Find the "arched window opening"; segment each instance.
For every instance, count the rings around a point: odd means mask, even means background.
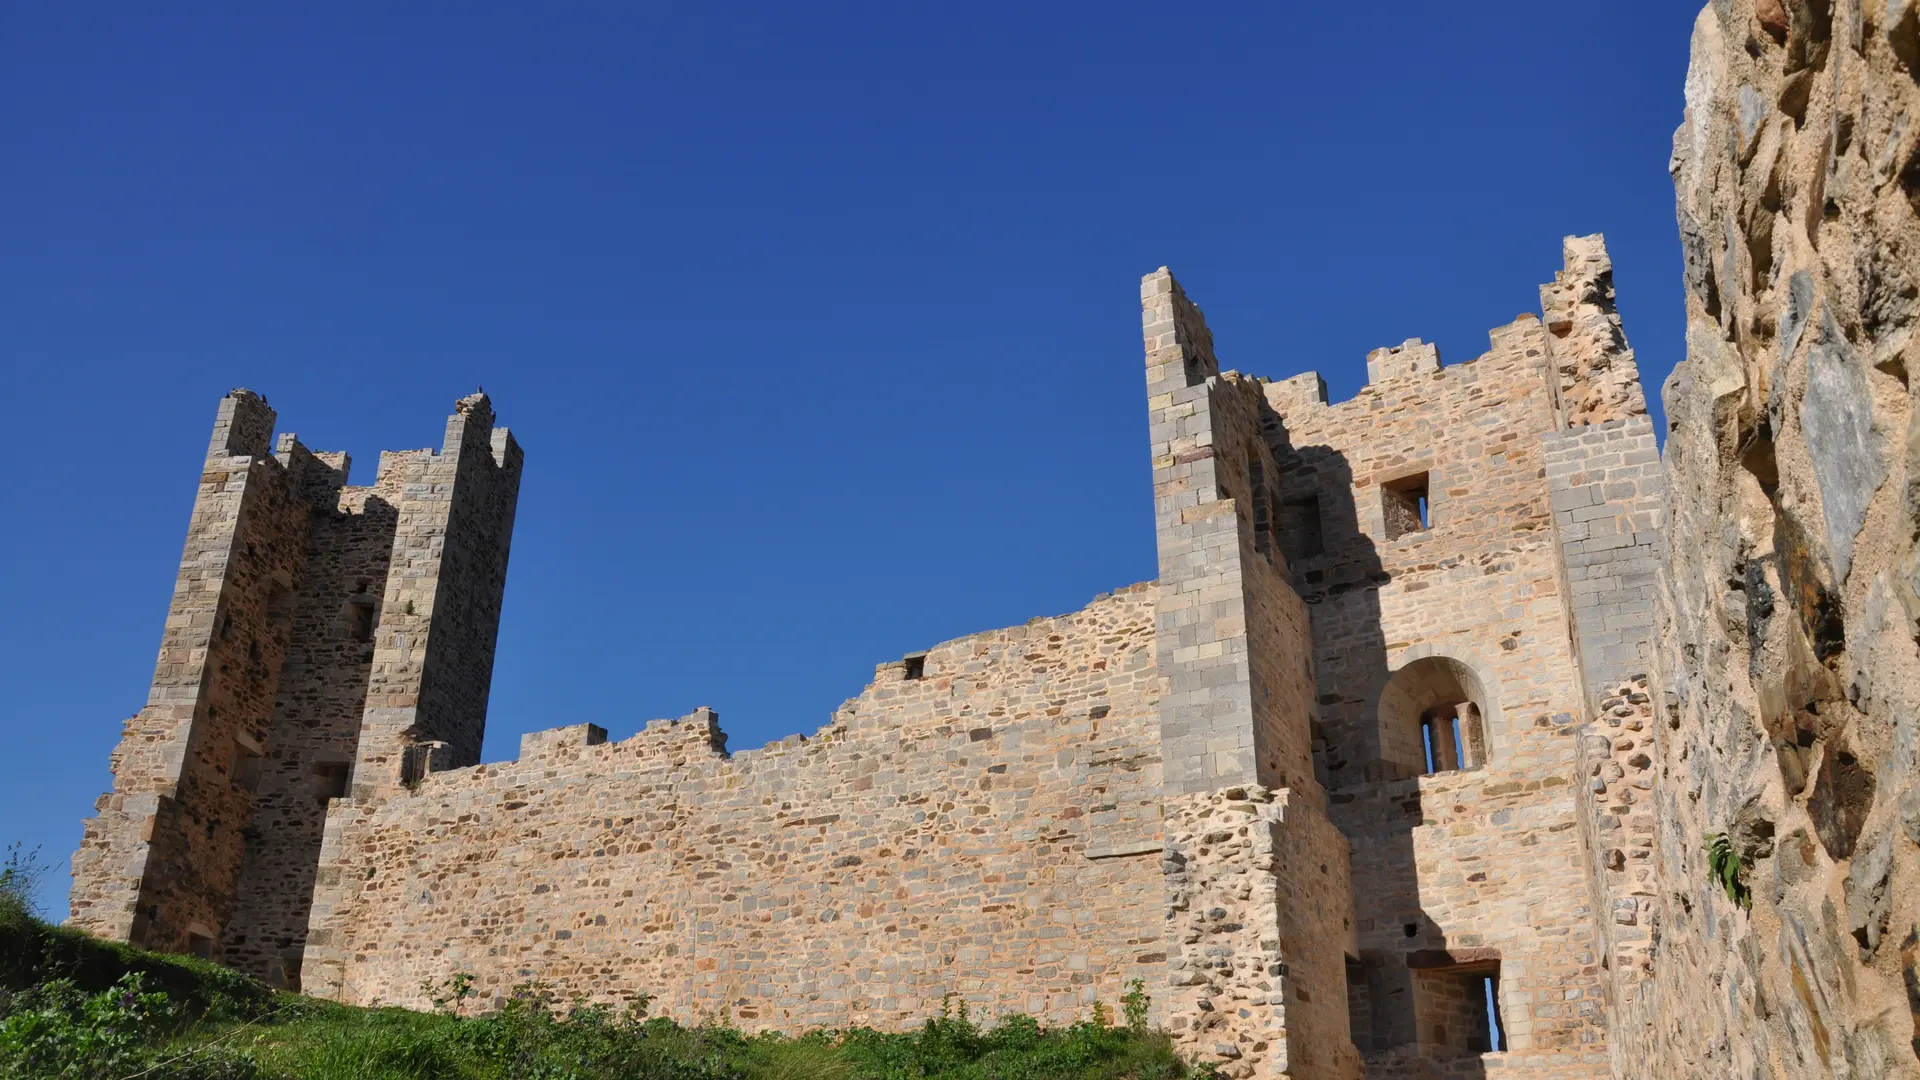
[[[1412,661],[1394,673],[1380,694],[1378,710],[1382,771],[1387,776],[1426,775],[1479,768],[1488,762],[1488,747],[1484,718],[1493,704],[1479,677],[1466,664],[1445,656],[1427,656]]]

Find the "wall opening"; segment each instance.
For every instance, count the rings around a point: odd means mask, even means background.
[[[344,762],[321,762],[314,765],[316,799],[323,806],[332,799],[345,797],[348,789],[350,769],[349,764]]]
[[[1363,1052],[1374,1050],[1373,1021],[1373,1008],[1365,966],[1357,957],[1345,956],[1345,968],[1350,1040],[1355,1047]]]
[[[1479,977],[1486,1027],[1486,1052],[1501,1052],[1507,1049],[1499,1009],[1499,978],[1496,964],[1494,972]]]
[[[1318,495],[1290,499],[1280,504],[1279,519],[1280,536],[1283,553],[1290,564],[1321,555],[1324,551],[1324,534]]]
[[[1391,963],[1378,951],[1363,950],[1358,960],[1351,956],[1345,957],[1350,1038],[1355,1048],[1364,1055],[1415,1043],[1416,1038],[1408,969],[1404,964]]]
[[[366,586],[362,585],[357,593],[349,599],[345,613],[349,639],[358,642],[371,642],[374,634],[376,606],[374,599],[365,592]]]
[[[301,984],[302,954],[290,953],[280,959],[277,970],[271,973],[269,981],[282,989],[295,993],[300,992]]]
[[[289,587],[278,581],[274,581],[270,586],[265,606],[265,614],[268,622],[275,630],[284,627],[291,621],[292,609],[292,594]]]
[[[1272,560],[1277,522],[1275,521],[1276,503],[1266,477],[1266,472],[1257,449],[1250,445],[1246,452],[1246,465],[1250,496],[1250,510],[1255,551]]]
[[[1431,521],[1428,474],[1423,472],[1383,483],[1381,487],[1383,517],[1388,540],[1429,529]]]
[[[908,680],[917,680],[925,678],[925,669],[926,657],[924,653],[903,658],[904,678]]]
[[[1427,709],[1420,716],[1426,774],[1477,768],[1484,760],[1484,739],[1477,707],[1471,700]]]
[[[1448,657],[1431,656],[1413,660],[1395,672],[1380,693],[1377,716],[1383,776],[1398,777],[1476,769],[1488,763],[1489,755],[1485,717],[1492,712],[1493,703],[1477,675],[1463,663]]]
[[[258,790],[261,772],[261,755],[256,749],[236,740],[233,745],[229,769],[229,778],[234,787],[250,792]]]
[[[1415,1002],[1419,1017],[1419,1033],[1422,1052],[1437,1058],[1466,1056],[1503,1051],[1508,1048],[1500,1001],[1500,964],[1497,959],[1415,968]]]
[[[199,959],[210,961],[214,960],[215,940],[211,934],[205,933],[196,928],[188,930],[186,946],[187,953]]]

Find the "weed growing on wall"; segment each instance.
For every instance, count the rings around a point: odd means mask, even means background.
[[[1742,879],[1743,872],[1746,868],[1733,846],[1731,838],[1726,833],[1713,833],[1706,836],[1705,847],[1712,878],[1721,885],[1729,899],[1745,910],[1751,908],[1751,890]]]

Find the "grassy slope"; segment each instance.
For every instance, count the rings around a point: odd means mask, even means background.
[[[931,1019],[918,1033],[888,1034],[862,1030],[791,1037],[744,1035],[720,1024],[688,1028],[669,1021],[556,1004],[536,987],[517,996],[504,1012],[485,1017],[348,1007],[273,991],[215,964],[134,949],[40,922],[21,909],[0,904],[0,1049],[28,1027],[26,1014],[62,1014],[40,1045],[74,1046],[69,1063],[26,1070],[0,1059],[0,1079],[58,1077],[91,1080],[305,1080],[1032,1080],[1066,1076],[1086,1080],[1151,1080],[1198,1075],[1179,1061],[1164,1035],[1094,1021],[1047,1030],[1026,1017],[1008,1018],[992,1029],[981,1030],[962,1014]],[[147,990],[164,991],[166,1020],[149,1031],[131,1056],[88,1065],[88,1032],[125,1024],[88,1011],[125,994],[122,977],[139,972]],[[38,987],[68,979],[76,990],[63,1005]],[[94,1007],[78,1003],[93,994]]]

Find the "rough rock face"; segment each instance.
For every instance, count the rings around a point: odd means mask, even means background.
[[[1671,531],[1659,613],[1658,913],[1650,970],[1614,970],[1616,1076],[1920,1077],[1920,800],[1915,758],[1920,728],[1920,489],[1910,487],[1920,446],[1909,385],[1920,300],[1920,3],[1894,0],[1714,0],[1696,21],[1683,121],[1673,155],[1688,297],[1688,356],[1666,386]]]

